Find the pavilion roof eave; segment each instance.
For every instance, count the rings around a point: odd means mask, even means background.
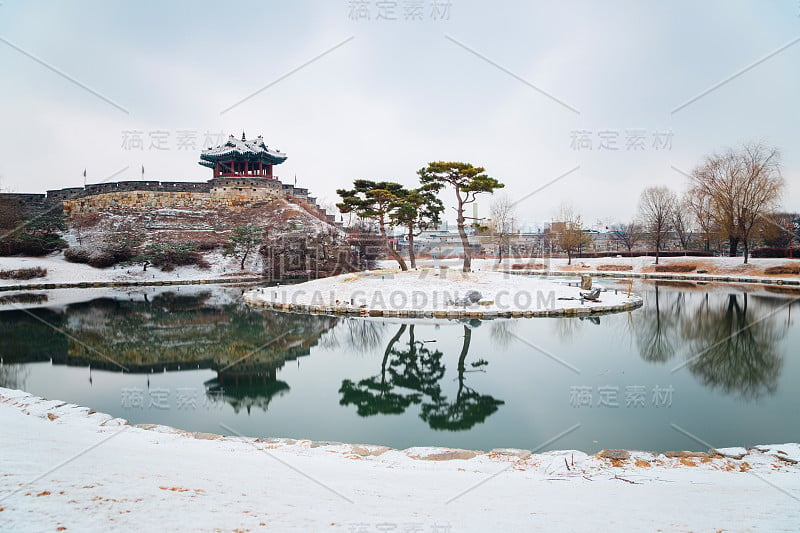
[[[228,161],[234,158],[241,160],[254,161],[258,162],[259,161],[273,165],[282,163],[288,158],[284,155],[275,155],[268,153],[244,153],[233,150],[215,153],[204,153],[200,155],[201,160],[210,162],[212,164],[219,161]]]

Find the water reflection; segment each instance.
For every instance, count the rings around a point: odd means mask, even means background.
[[[236,413],[243,408],[249,413],[254,406],[265,411],[273,397],[288,391],[290,385],[277,379],[277,371],[288,361],[307,356],[322,334],[331,329],[338,321],[332,317],[254,312],[235,300],[222,298],[210,291],[191,294],[181,294],[169,291],[150,297],[146,294],[132,299],[104,298],[68,305],[60,309],[15,310],[0,313],[0,327],[4,338],[0,350],[0,387],[24,388],[24,373],[18,363],[49,361],[56,365],[87,366],[95,369],[142,373],[171,370],[211,369],[216,371],[217,377],[204,383],[209,401],[230,403]]]
[[[252,416],[251,432],[301,437],[398,444],[369,431],[397,432],[395,439],[460,446],[466,441],[479,448],[485,445],[468,440],[482,431],[498,439],[484,447],[531,444],[522,438],[547,438],[533,432],[587,413],[568,404],[568,392],[575,384],[624,386],[648,383],[674,383],[685,406],[646,414],[647,421],[666,415],[670,420],[747,408],[760,402],[784,417],[795,413],[800,397],[789,384],[798,377],[797,362],[786,356],[799,338],[790,317],[796,297],[755,288],[660,283],[639,285],[635,290],[645,298],[645,307],[629,313],[566,319],[468,321],[439,326],[417,322],[391,322],[284,313],[248,308],[239,299],[241,290],[220,288],[160,289],[128,294],[108,292],[105,297],[75,304],[0,312],[0,386],[27,389],[34,393],[80,403],[124,417],[177,425],[195,423],[194,430],[217,432],[219,419],[200,412],[187,423],[186,412],[120,409],[120,388],[150,386],[175,389],[194,385],[203,401],[201,409],[216,409],[219,416]],[[530,338],[587,371],[579,379],[531,352],[518,338]],[[591,416],[611,434],[635,419],[633,410],[592,409]],[[89,381],[60,383],[59,366],[89,367]],[[309,356],[301,369],[285,363]],[[503,399],[487,393],[500,389]],[[275,402],[284,395],[291,401]],[[390,424],[373,424],[382,418]]]
[[[737,392],[743,398],[756,399],[776,392],[783,359],[776,349],[776,343],[785,336],[786,329],[776,327],[776,323],[768,319],[777,311],[768,305],[759,306],[757,311],[752,308],[748,294],[739,295],[730,294],[725,302],[713,306],[706,297],[702,305],[698,306],[686,320],[686,326],[683,331],[691,346],[688,362],[688,369],[707,386],[720,389],[727,393]]]
[[[472,362],[468,371],[466,364],[472,336],[472,328],[479,326],[481,321],[472,321],[463,325],[463,341],[457,365],[458,388],[454,398],[443,394],[441,383],[446,373],[442,351],[427,346],[434,341],[418,340],[415,335],[415,325],[402,324],[385,348],[379,374],[355,382],[346,378],[340,387],[341,405],[355,405],[359,416],[370,416],[380,414],[401,414],[411,405],[420,405],[420,416],[432,429],[457,431],[469,429],[483,422],[505,402],[488,395],[481,394],[466,385],[466,374],[471,371],[483,371],[489,362],[482,359]],[[504,338],[509,335],[509,328],[502,326],[492,330],[495,337]],[[396,347],[408,329],[408,337],[404,348]]]
[[[657,282],[646,294],[647,303],[640,313],[633,315],[633,326],[636,343],[640,356],[648,362],[665,363],[674,359],[682,352],[685,366],[704,386],[751,400],[775,394],[783,362],[783,357],[776,346],[785,337],[788,327],[781,327],[775,315],[784,312],[790,315],[792,305],[799,301],[761,294],[752,295],[747,292],[719,292],[681,283],[680,290]]]

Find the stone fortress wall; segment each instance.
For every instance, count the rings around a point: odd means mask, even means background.
[[[308,189],[282,183],[276,179],[233,177],[211,179],[205,182],[124,181],[89,185],[48,191],[44,194],[0,193],[0,200],[20,209],[26,218],[61,209],[68,216],[83,213],[112,210],[142,210],[156,208],[193,209],[235,209],[251,207],[258,203],[281,197],[292,197],[306,202],[323,213],[329,223],[335,223],[335,215],[326,213],[317,205],[315,197],[309,195]]]

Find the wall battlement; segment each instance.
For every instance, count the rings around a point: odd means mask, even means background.
[[[203,182],[151,181],[130,180],[95,184],[47,191],[46,194],[0,193],[0,205],[12,205],[22,213],[25,218],[42,215],[47,212],[63,212],[69,216],[85,213],[109,210],[137,210],[169,208],[180,209],[236,209],[250,207],[258,203],[281,197],[292,197],[306,202],[320,211],[328,221],[333,222],[336,216],[325,213],[317,204],[315,197],[309,195],[308,189],[285,184],[276,179],[240,177],[219,177]]]

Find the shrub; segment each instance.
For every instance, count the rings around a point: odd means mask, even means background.
[[[24,233],[15,239],[16,243],[16,253],[26,256],[42,256],[67,247],[67,243],[57,235],[49,235],[41,236]]]
[[[215,250],[222,247],[223,243],[219,241],[213,240],[202,240],[196,242],[196,246],[197,250],[202,251],[210,251]]]
[[[754,249],[751,253],[751,257],[756,258],[788,258],[789,256],[787,248],[769,247]],[[792,258],[800,258],[800,249],[794,248],[792,251]]]
[[[665,265],[655,265],[655,272],[687,273],[695,270],[697,266],[693,264],[669,264]]]
[[[146,255],[149,259],[152,265],[161,268],[162,271],[172,271],[177,266],[197,265],[201,268],[211,268],[207,262],[197,250],[196,244],[192,243],[157,243],[149,246]]]
[[[70,247],[64,250],[64,257],[67,261],[75,263],[89,263],[91,256],[91,250],[85,247],[79,246],[75,247]]]
[[[800,265],[783,265],[771,267],[764,269],[764,274],[771,275],[780,275],[784,274],[795,275],[800,275]]]
[[[117,262],[114,255],[110,253],[106,252],[98,252],[91,254],[88,263],[89,265],[96,268],[106,268],[115,265]]]
[[[47,274],[47,269],[39,267],[30,268],[11,270],[6,270],[0,271],[0,279],[27,280],[40,277],[45,277]]]

